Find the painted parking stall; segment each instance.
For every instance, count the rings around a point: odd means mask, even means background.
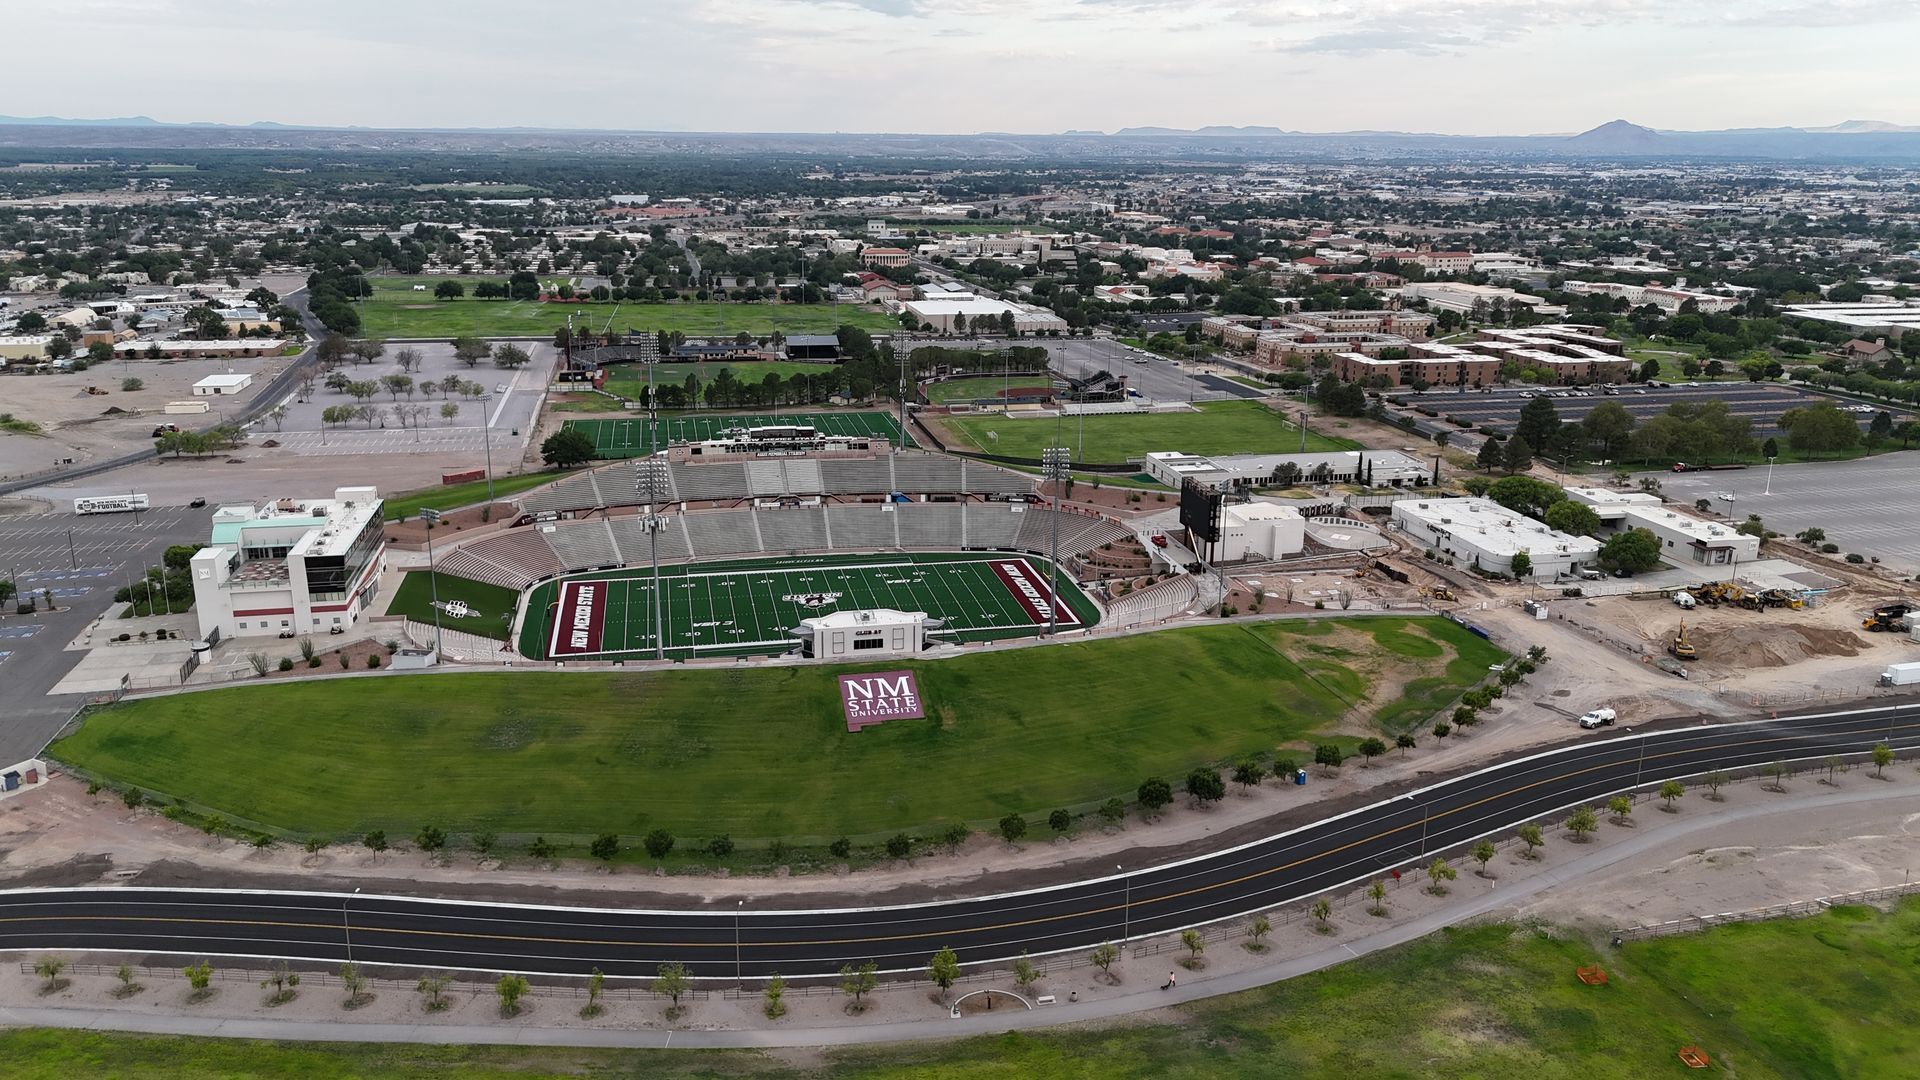
[[[1007,588],[1035,625],[1048,623],[1058,606],[1058,626],[1074,626],[1080,623],[1070,605],[1059,604],[1046,579],[1034,573],[1031,564],[1021,560],[993,560],[990,565],[995,574]]]
[[[596,654],[600,652],[606,612],[607,582],[599,580],[567,581],[560,588],[548,654],[556,658]]]

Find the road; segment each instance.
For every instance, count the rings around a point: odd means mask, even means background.
[[[956,349],[995,350],[1011,346],[1040,347],[1049,351],[1049,366],[1058,375],[1079,378],[1101,371],[1127,377],[1130,386],[1140,391],[1147,399],[1166,402],[1223,400],[1236,398],[1253,399],[1265,396],[1260,390],[1216,376],[1195,373],[1188,367],[1106,337],[1082,338],[952,338],[925,337],[896,342],[896,347],[912,348],[923,343]]]
[[[1088,949],[1101,942],[1144,937],[1266,910],[1424,863],[1433,854],[1645,784],[1712,771],[1866,751],[1881,741],[1899,750],[1920,749],[1920,702],[1900,705],[1592,739],[1508,762],[1229,850],[1048,889],[906,906],[820,910],[746,910],[721,901],[697,911],[639,911],[430,900],[386,895],[119,888],[12,890],[0,894],[0,950],[58,949],[211,956],[277,957],[327,963],[347,960],[431,968],[578,976],[596,967],[615,977],[650,977],[660,963],[685,962],[695,977],[830,975],[844,964],[875,960],[887,972],[919,971],[933,952],[948,945],[967,963]]]

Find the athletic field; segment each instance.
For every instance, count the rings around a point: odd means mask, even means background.
[[[700,441],[715,438],[726,428],[777,425],[809,425],[828,435],[853,436],[866,435],[897,443],[901,430],[894,414],[878,410],[853,412],[764,414],[684,414],[661,417],[654,438],[656,450],[675,443]],[[647,421],[642,413],[630,418],[567,420],[563,427],[580,431],[594,440],[596,456],[605,460],[647,455]],[[904,445],[915,446],[909,434]]]
[[[668,655],[680,657],[783,653],[798,644],[787,633],[804,619],[836,611],[881,608],[925,612],[961,642],[1034,634],[1047,625],[1051,599],[1048,563],[1042,558],[1000,553],[796,557],[661,567]],[[521,654],[537,660],[649,658],[655,650],[655,609],[650,568],[632,568],[545,582],[532,589],[520,638]],[[1059,626],[1081,628],[1097,620],[1097,609],[1063,577]]]

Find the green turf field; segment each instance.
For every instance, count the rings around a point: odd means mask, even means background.
[[[820,846],[840,834],[869,840],[954,819],[989,824],[1010,811],[1043,816],[1053,808],[1087,810],[1157,774],[1177,782],[1196,764],[1305,745],[1317,732],[1400,705],[1408,682],[1419,679],[1421,705],[1437,710],[1483,679],[1501,650],[1439,618],[1373,618],[1233,623],[962,655],[954,659],[853,665],[742,665],[650,671],[443,673],[250,685],[128,701],[90,714],[75,733],[53,744],[51,756],[92,776],[179,798],[234,820],[339,838],[378,828],[406,837],[427,823],[460,833],[486,828],[526,841],[534,834],[583,839],[608,830],[634,838],[658,826],[688,838],[719,834]],[[835,677],[844,671],[914,669],[929,716],[847,733]]]
[[[430,576],[424,569],[407,573],[388,608],[389,614],[406,616],[420,623],[431,625],[435,623],[434,596],[440,601],[439,624],[443,629],[457,630],[504,641],[510,636],[512,619],[517,609],[519,594],[513,590],[436,571]]]
[[[1177,450],[1198,454],[1265,453],[1299,452],[1299,428],[1260,403],[1248,401],[1200,402],[1197,412],[1140,413],[1054,418],[1014,419],[999,416],[946,418],[943,424],[977,449],[990,453],[1038,459],[1043,448],[1060,443],[1075,451],[1075,460],[1093,463],[1120,463],[1155,450]],[[1306,452],[1322,452],[1355,448],[1354,442],[1309,431]]]
[[[739,414],[698,413],[664,414],[653,440],[659,450],[674,443],[700,441],[717,437],[726,428],[771,425],[810,425],[827,435],[872,436],[898,445],[901,430],[896,415],[885,411],[831,412],[827,413]],[[647,455],[647,422],[643,413],[635,413],[624,419],[601,418],[564,421],[564,427],[582,432],[594,440],[597,458],[615,459]],[[905,446],[917,445],[909,434]]]
[[[834,370],[833,365],[787,361],[715,361],[695,363],[660,363],[653,368],[655,386],[683,385],[688,375],[694,376],[703,387],[716,379],[723,370],[729,370],[736,381],[758,385],[768,373],[778,375],[784,380],[796,375],[815,376]],[[648,382],[644,366],[634,364],[614,364],[607,368],[608,376],[604,389],[630,399],[640,399]]]
[[[542,303],[535,301],[477,300],[469,296],[454,300],[436,300],[431,290],[446,277],[370,277],[375,294],[356,303],[364,337],[449,338],[465,334],[485,337],[545,335],[566,324],[569,317],[598,327],[610,323],[616,330],[679,331],[692,336],[733,335],[743,331],[761,336],[777,329],[785,333],[832,333],[845,323],[871,330],[897,329],[897,322],[884,313],[858,304],[788,304],[697,302],[634,302]],[[505,278],[454,277],[469,289],[478,280],[504,281]],[[427,292],[412,291],[416,284],[427,285]],[[554,274],[547,278],[562,279],[569,275]]]
[[[996,562],[1020,563],[1037,587],[1046,588],[1048,569],[1044,558],[1008,554],[959,553],[792,557],[662,567],[668,656],[687,657],[738,654],[782,654],[795,644],[786,632],[803,619],[836,611],[878,608],[923,612],[945,621],[955,640],[974,641],[1024,636],[1039,632],[1047,623],[1032,616],[991,567]],[[608,590],[599,659],[646,658],[653,656],[655,613],[650,568],[634,568],[547,581],[533,588],[520,637],[521,654],[534,659],[568,659],[550,652],[556,600],[566,582],[603,582]],[[1098,612],[1063,573],[1060,590],[1071,612],[1061,612],[1062,625],[1097,623]]]
[[[1173,1008],[1149,1021],[984,1035],[958,1040],[819,1051],[800,1061],[776,1052],[632,1050],[275,1042],[22,1028],[0,1033],[0,1051],[14,1080],[56,1080],[99,1075],[131,1080],[279,1077],[397,1080],[458,1075],[514,1080],[642,1076],[664,1080],[1029,1080],[1509,1080],[1645,1080],[1660,1077],[1740,1077],[1746,1080],[1861,1080],[1915,1076],[1913,1038],[1920,979],[1910,953],[1920,930],[1920,901],[1908,900],[1889,913],[1849,905],[1809,918],[1740,925],[1608,949],[1575,928],[1495,922],[1451,929],[1333,968],[1264,987]],[[1146,959],[1116,965],[1129,988],[1151,985],[1165,966]],[[1689,1071],[1674,1056],[1683,1045],[1700,1045],[1715,1062],[1710,1070]],[[1572,977],[1574,967],[1597,963],[1609,971],[1609,985],[1587,988]],[[612,1023],[653,1016],[658,1006],[610,1005]]]
[[[383,514],[386,521],[400,521],[417,516],[422,508],[449,510],[486,503],[490,485],[485,479],[453,485],[440,485],[396,493],[384,499]],[[564,478],[569,473],[556,471],[493,476],[491,487],[494,499],[500,500]]]
[[[1025,389],[1051,389],[1051,380],[1047,376],[1023,375],[983,376],[941,380],[927,385],[926,394],[932,404],[945,405],[958,401],[999,400],[1006,390],[1019,391]]]

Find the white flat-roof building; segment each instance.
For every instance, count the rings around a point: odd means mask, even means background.
[[[866,659],[913,655],[922,650],[928,618],[925,612],[906,612],[890,609],[863,609],[840,611],[804,619],[792,633],[803,642],[804,655],[817,658]]]
[[[1176,451],[1149,452],[1144,458],[1145,471],[1160,482],[1176,488],[1185,478],[1216,485],[1228,484],[1257,485],[1269,482],[1284,465],[1290,464],[1298,470],[1296,482],[1361,484],[1374,487],[1422,486],[1431,479],[1431,464],[1397,451],[1357,450],[1318,453],[1203,456]]]
[[[1393,502],[1391,519],[1410,539],[1430,549],[1438,560],[1453,566],[1474,567],[1490,573],[1512,575],[1513,555],[1525,551],[1531,560],[1530,580],[1549,580],[1570,575],[1597,556],[1602,544],[1593,538],[1567,535],[1492,501],[1479,498],[1456,499],[1412,499]]]
[[[216,629],[225,637],[291,634],[302,636],[351,628],[377,596],[380,577],[386,566],[382,502],[374,487],[337,488],[330,499],[283,499],[258,505],[222,505],[213,514],[210,542],[191,559],[196,610],[203,638]]]
[[[1906,332],[1920,330],[1920,304],[1862,302],[1858,303],[1823,303],[1786,306],[1783,310],[1785,314],[1798,318],[1827,322],[1858,330],[1882,332],[1895,338]]]
[[[1275,559],[1300,553],[1304,548],[1305,520],[1296,508],[1265,501],[1255,501],[1250,503],[1225,505],[1221,509],[1221,534],[1215,559],[1230,563],[1251,559]]]
[[[193,384],[192,393],[196,396],[218,396],[239,394],[249,387],[254,377],[251,373],[218,373],[205,377]]]
[[[946,293],[936,298],[906,302],[904,307],[918,323],[939,332],[954,330],[956,317],[964,318],[966,326],[996,330],[1003,312],[1012,314],[1015,330],[1030,332],[1067,329],[1067,322],[1052,311],[968,294]]]
[[[1722,566],[1758,559],[1761,538],[1741,533],[1727,524],[1694,517],[1666,506],[1660,498],[1648,493],[1624,493],[1602,488],[1567,487],[1567,496],[1592,508],[1601,519],[1603,529],[1616,533],[1638,528],[1649,530],[1661,541],[1661,555],[1670,562]]]

